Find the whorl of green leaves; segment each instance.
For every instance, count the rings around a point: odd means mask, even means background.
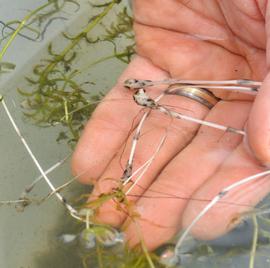
[[[113,54],[90,64],[88,68],[101,62],[112,58],[116,58],[126,63],[130,61],[131,57],[134,53],[134,42],[119,51],[116,38],[124,37],[132,40],[133,36],[132,29],[132,19],[129,15],[125,6],[121,11],[117,13],[116,20],[108,26],[103,25],[104,30],[102,34],[92,40],[91,36],[91,32],[94,28],[102,23],[104,18],[114,7],[120,1],[112,1],[96,8],[101,10],[98,14],[89,19],[89,23],[81,30],[76,34],[70,37],[67,33],[63,33],[66,45],[60,52],[55,50],[53,43],[49,44],[48,49],[48,57],[42,61],[33,68],[33,74],[29,77],[25,77],[30,87],[27,89],[18,89],[19,93],[26,98],[22,103],[25,115],[33,121],[34,123],[44,127],[59,124],[67,128],[59,134],[57,140],[66,139],[73,144],[77,141],[85,123],[88,119],[103,95],[102,93],[91,95],[91,86],[92,82],[87,81],[79,82],[79,76],[85,71],[78,67],[74,68],[73,62],[81,57],[81,52],[78,46],[84,41],[89,47],[98,42],[111,42],[113,45]]]

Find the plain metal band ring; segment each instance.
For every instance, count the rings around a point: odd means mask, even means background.
[[[173,85],[172,85],[166,90],[166,94],[183,96],[189,98],[198,102],[202,104],[208,108],[211,109],[220,99],[216,97],[213,93],[206,89],[202,88],[197,88],[190,86],[183,86],[183,84],[175,84]]]

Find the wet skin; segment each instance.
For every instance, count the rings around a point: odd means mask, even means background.
[[[115,187],[116,182],[107,178],[120,178],[123,172],[120,163],[125,164],[129,154],[132,135],[131,130],[138,122],[140,107],[132,101],[132,92],[123,87],[123,81],[129,78],[160,80],[169,77],[187,79],[222,80],[229,79],[250,79],[264,81],[256,98],[242,94],[222,92],[213,92],[223,99],[210,110],[197,102],[181,96],[165,96],[161,102],[169,107],[179,107],[177,110],[195,117],[237,128],[246,128],[248,139],[242,140],[242,136],[178,120],[173,120],[155,111],[151,113],[144,126],[139,142],[133,167],[135,170],[147,161],[154,153],[161,139],[167,131],[165,144],[140,183],[140,187],[135,187],[130,198],[135,202],[135,209],[142,215],[135,225],[125,213],[118,211],[115,202],[109,201],[100,208],[98,221],[124,227],[127,239],[132,246],[139,242],[138,226],[149,249],[155,248],[190,223],[206,203],[195,199],[211,199],[223,188],[238,180],[266,169],[270,161],[270,77],[269,73],[270,59],[270,4],[265,0],[219,0],[188,1],[172,0],[137,0],[133,2],[135,21],[134,27],[136,38],[138,56],[134,58],[116,84],[96,110],[92,118],[87,124],[73,156],[72,167],[74,174],[82,174],[79,181],[86,183],[97,181],[92,198]],[[258,203],[270,190],[270,178],[264,178],[243,186],[229,193],[223,200],[236,204],[232,205],[222,203],[218,204],[205,215],[192,230],[192,234],[201,239],[212,239],[225,233],[239,223],[239,215]],[[162,91],[162,87],[153,87],[148,90],[150,97],[155,97]],[[162,192],[183,198],[160,198]]]

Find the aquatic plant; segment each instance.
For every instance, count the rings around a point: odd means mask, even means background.
[[[119,52],[115,40],[121,37],[132,39],[132,20],[125,7],[120,10],[116,15],[116,21],[112,22],[109,26],[104,25],[104,34],[93,38],[91,36],[91,32],[95,27],[99,26],[103,19],[120,1],[113,1],[101,7],[95,7],[98,9],[105,8],[93,17],[89,18],[89,23],[81,30],[73,36],[63,33],[63,37],[66,45],[60,52],[54,50],[52,42],[48,47],[48,58],[44,59],[33,68],[33,75],[26,78],[30,86],[26,90],[18,88],[19,93],[27,98],[21,103],[25,110],[24,114],[34,122],[40,126],[50,126],[60,124],[68,129],[67,131],[61,131],[57,140],[67,139],[69,143],[75,144],[78,139],[84,124],[89,118],[97,103],[103,98],[103,93],[91,94],[91,84],[94,82],[86,81],[81,81],[80,76],[85,73],[88,69],[99,63],[112,58],[116,58],[126,63],[129,63],[131,57],[134,53],[134,46],[133,41],[121,51]],[[78,61],[81,56],[81,49],[78,49],[79,44],[88,47],[98,42],[111,42],[113,45],[113,52],[110,56],[103,58],[91,63],[84,67],[76,66],[75,61]]]
[[[93,38],[89,35],[92,30],[101,23],[102,19],[111,11],[115,4],[119,4],[122,1],[112,1],[103,5],[93,5],[96,9],[104,9],[93,17],[89,19],[89,23],[78,33],[71,37],[66,33],[62,33],[67,45],[59,52],[54,49],[52,43],[48,45],[48,58],[42,60],[41,63],[34,66],[32,77],[25,77],[30,87],[26,89],[18,88],[18,92],[25,98],[22,102],[21,105],[24,110],[24,115],[30,119],[36,124],[43,127],[52,126],[59,124],[68,128],[71,136],[65,131],[61,131],[57,140],[68,139],[69,143],[76,142],[83,127],[84,122],[88,120],[97,103],[99,102],[103,95],[102,93],[89,95],[89,91],[83,88],[84,85],[91,85],[90,81],[79,82],[78,76],[88,69],[99,63],[112,58],[115,58],[127,64],[134,53],[134,47],[132,29],[132,19],[127,12],[126,6],[116,14],[116,20],[109,25],[103,24],[104,34],[97,38]],[[104,242],[112,233],[112,228],[108,226],[103,226],[99,224],[90,224],[71,206],[70,206],[60,192],[67,184],[61,187],[55,188],[47,176],[47,174],[63,163],[61,161],[48,170],[44,171],[21,133],[4,100],[2,99],[2,103],[11,123],[26,149],[42,175],[36,179],[32,184],[27,186],[18,200],[1,201],[1,205],[12,204],[16,204],[16,208],[21,211],[31,204],[44,202],[49,196],[56,195],[59,199],[67,208],[72,216],[87,223],[83,237],[89,238],[89,234],[94,236],[97,241],[96,248],[99,258],[99,267],[103,267],[102,264],[105,260],[106,255],[101,255],[101,250],[99,243]],[[57,1],[51,1],[31,12],[21,21],[13,21],[6,23],[2,23],[4,26],[2,33],[3,37],[1,42],[8,40],[1,52],[1,59],[17,35],[19,35],[31,41],[36,41],[40,38],[42,39],[51,20],[44,26],[43,30],[38,30],[33,27],[35,21],[43,22],[52,15],[58,12],[63,5],[59,6]],[[80,51],[78,51],[78,45],[83,43],[89,46],[98,42],[110,42],[113,46],[113,50],[112,54],[108,56],[91,63],[83,69],[73,67],[73,63],[80,55]],[[128,261],[125,267],[129,267],[134,262],[137,264],[133,267],[154,267],[152,259],[144,246],[142,252],[136,250],[135,256],[132,250],[127,250],[127,254],[121,254],[121,262],[123,265],[123,258]],[[35,200],[29,197],[31,191],[41,178],[45,179],[52,191],[48,196],[39,200]],[[122,204],[129,206],[124,193],[120,188],[111,195],[106,198],[115,198]],[[123,50],[118,50],[117,38],[124,38],[131,40],[130,45],[126,46]],[[1,72],[8,70],[14,69],[16,65],[6,62],[1,62]],[[28,32],[36,33],[36,37],[32,38],[22,33],[22,29],[26,29]],[[55,8],[42,14],[37,14],[51,5]],[[3,35],[6,29],[11,30],[9,34]],[[83,261],[87,262],[87,256],[83,256]]]
[[[1,33],[0,44],[2,47],[0,51],[0,63],[2,63],[2,60],[8,49],[11,45],[15,38],[19,35],[29,39],[36,42],[39,38],[43,39],[45,33],[48,26],[52,21],[52,19],[48,21],[43,30],[37,29],[32,25],[36,23],[41,27],[42,23],[47,20],[55,14],[59,12],[65,5],[67,3],[71,3],[79,7],[79,3],[75,0],[48,0],[45,4],[28,13],[22,20],[14,20],[6,22],[1,21],[2,27]],[[24,29],[36,35],[33,39],[21,33]],[[12,67],[9,69],[14,69],[14,65],[10,63],[8,67]],[[11,30],[6,34],[6,29]]]
[[[38,64],[34,66],[32,75],[27,77],[29,88],[17,89],[24,98],[22,105],[25,116],[38,125],[44,127],[60,125],[67,129],[60,132],[57,140],[67,139],[72,146],[78,139],[84,124],[89,118],[96,105],[103,98],[103,93],[94,94],[90,92],[93,81],[81,80],[80,75],[97,64],[115,57],[127,64],[134,52],[133,35],[131,31],[132,19],[124,6],[116,15],[116,20],[109,25],[102,24],[103,20],[121,1],[111,1],[104,4],[92,5],[97,10],[97,14],[91,17],[84,28],[72,36],[63,32],[63,39],[66,45],[59,51],[54,43],[48,45],[48,55]],[[140,187],[139,182],[143,175],[139,175],[134,182],[132,176],[139,170],[133,171],[134,154],[131,153],[122,179],[117,186],[110,192],[102,194],[90,202],[84,199],[85,203],[75,206],[75,216],[87,225],[78,224],[80,239],[88,243],[87,247],[93,246],[95,250],[80,251],[80,258],[85,267],[91,267],[93,261],[99,267],[165,267],[155,253],[149,253],[146,248],[142,239],[139,247],[133,250],[127,248],[122,245],[118,247],[106,248],[104,241],[111,240],[119,232],[110,226],[102,225],[95,222],[95,216],[101,206],[109,200],[113,200],[119,209],[124,211],[131,220],[135,221],[141,217],[134,208],[133,203],[129,201],[129,196],[132,196],[131,191],[134,186]],[[216,263],[225,258],[229,259],[240,252],[250,252],[249,268],[255,267],[255,259],[256,249],[269,246],[270,237],[269,224],[269,218],[266,214],[256,216],[252,215],[254,227],[253,241],[251,249],[232,247],[226,251],[220,252],[218,248],[202,242],[192,251],[193,259],[201,257],[215,259]],[[42,37],[46,31],[48,23],[52,22],[50,18],[59,11],[65,2],[70,2],[79,7],[79,3],[72,1],[66,1],[62,2],[55,0],[29,13],[22,21],[8,22],[3,26],[11,31],[9,35],[3,37],[3,41],[9,39],[0,55],[2,59],[6,51],[17,35],[22,34],[20,30],[24,29],[31,33],[36,33],[36,37],[30,41],[35,41]],[[81,68],[76,65],[76,61],[81,57],[79,46],[90,47],[95,44],[109,41],[113,47],[112,54],[92,62]],[[4,202],[1,204],[13,204],[17,202],[24,208],[34,201],[28,195],[34,184],[30,184],[18,200]],[[161,140],[157,149],[153,156],[139,169],[144,174],[164,144],[166,134]],[[180,115],[172,112],[166,107],[159,105],[149,98],[147,101],[152,104],[147,108],[159,110],[183,119]],[[65,198],[61,197],[60,192],[71,183],[68,183],[58,188],[52,187],[49,196],[56,195],[63,204],[67,206]],[[14,69],[16,65],[1,61],[0,66],[0,72]],[[123,48],[118,47],[118,38],[130,39],[131,44]],[[16,131],[19,137],[26,147],[34,162],[38,163],[20,132]],[[95,27],[103,27],[104,34],[97,36],[92,32]],[[33,27],[33,22],[46,23],[42,30]],[[139,135],[135,134],[132,145],[135,151]],[[243,131],[230,128],[230,131],[237,134],[246,135]],[[212,126],[227,131],[228,127],[212,124]],[[53,9],[37,16],[39,12],[49,7]],[[48,172],[39,167],[40,171],[45,179]],[[163,193],[166,198],[185,198],[173,196]],[[79,213],[78,209],[85,209],[86,214]],[[210,123],[202,120],[195,123],[203,124]],[[126,191],[123,187],[129,184],[130,188]],[[81,196],[88,198],[90,194]],[[14,128],[18,130],[17,126],[13,124]],[[69,207],[72,215],[74,211]],[[47,200],[47,196],[41,200]],[[136,92],[137,95],[143,92]],[[71,179],[72,183],[76,178]]]

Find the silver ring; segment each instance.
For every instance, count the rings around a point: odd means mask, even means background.
[[[202,104],[208,108],[211,109],[220,99],[216,97],[213,93],[208,90],[204,88],[201,88],[189,86],[185,86],[182,84],[173,84],[166,90],[166,94],[183,96],[189,98],[198,102]]]

